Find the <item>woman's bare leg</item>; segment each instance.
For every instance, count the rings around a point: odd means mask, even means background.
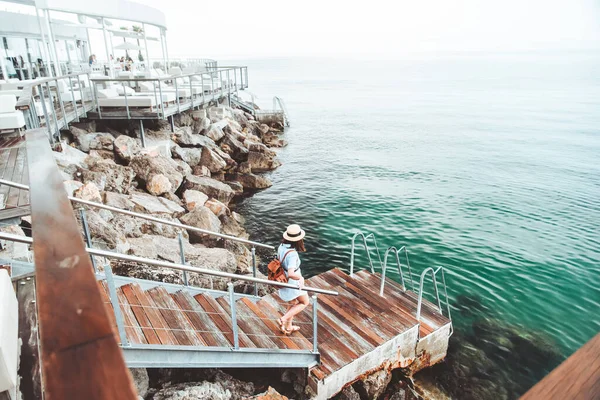
[[[307,307],[309,303],[309,298],[307,294],[304,294],[299,297],[295,299],[296,303],[288,309],[288,310],[281,319],[283,323],[284,328],[289,331],[292,327],[293,318]]]

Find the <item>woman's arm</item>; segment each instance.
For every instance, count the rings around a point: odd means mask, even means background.
[[[288,278],[289,278],[300,281],[299,282],[299,286],[301,289],[304,285],[304,279],[298,271],[298,269],[297,269],[293,271],[288,271]]]

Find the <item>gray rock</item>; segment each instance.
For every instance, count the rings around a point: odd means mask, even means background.
[[[146,188],[150,194],[157,196],[169,193],[172,191],[172,184],[166,176],[162,174],[156,174],[151,176],[150,180],[146,184]]]
[[[221,223],[221,232],[228,235],[239,237],[246,239],[249,237],[245,229],[237,220],[226,213],[222,213],[220,217]]]
[[[190,126],[192,125],[194,121],[191,115],[187,112],[183,112],[183,113],[176,114],[173,116],[175,125],[180,127],[185,126]]]
[[[224,119],[228,117],[229,118],[233,119],[234,117],[233,113],[231,108],[224,106],[219,106],[217,107],[211,107],[207,109],[208,118],[210,118],[212,122],[216,122]]]
[[[81,171],[82,179],[84,183],[91,182],[95,183],[102,192],[106,190],[120,193],[128,193],[134,185],[135,171],[127,166],[118,165],[114,161],[92,157],[88,157],[87,162],[89,169]]]
[[[199,228],[205,230],[217,233],[220,233],[221,227],[221,223],[218,217],[208,208],[204,206],[196,206],[193,211],[180,217],[180,221],[184,224]],[[197,242],[200,242],[209,238],[208,236],[195,231],[189,230],[190,239]]]
[[[123,161],[128,163],[132,158],[140,153],[141,148],[135,139],[126,135],[121,135],[116,138],[113,144],[115,154]]]
[[[75,190],[76,190],[82,187],[83,185],[81,182],[72,180],[68,180],[63,182],[64,186],[68,196],[72,196]]]
[[[208,208],[218,217],[220,217],[227,214],[231,214],[229,209],[226,205],[219,201],[215,199],[209,199],[209,200],[205,202],[204,206]]]
[[[199,110],[195,110],[190,113],[192,118],[196,121],[203,119],[207,117],[207,114],[205,109],[197,109]]]
[[[209,127],[210,127],[211,123],[210,119],[206,118],[202,118],[194,122],[192,129],[194,134],[202,134],[204,135]]]
[[[361,399],[360,395],[356,392],[352,386],[348,386],[345,388],[337,395],[335,397],[336,400],[361,400]]]
[[[384,369],[372,373],[355,383],[356,390],[360,393],[365,397],[371,399],[375,399],[379,397],[384,392],[392,377],[391,373]]]
[[[157,197],[138,192],[135,192],[130,195],[130,199],[135,205],[135,211],[144,212],[151,214],[156,214],[173,216],[175,217],[186,211],[176,203],[170,200],[161,197]]]
[[[234,191],[227,185],[214,179],[206,177],[200,177],[191,175],[187,177],[184,185],[186,189],[198,190],[208,195],[208,196],[216,199],[227,205],[234,195]]]
[[[192,168],[200,163],[205,150],[210,151],[208,148],[183,148],[178,146],[173,148],[174,155],[187,163]],[[225,164],[224,160],[222,164]]]
[[[183,195],[184,204],[188,211],[193,211],[196,207],[204,205],[208,199],[207,195],[199,191],[195,190],[186,190]]]
[[[223,131],[222,127],[216,124],[212,124],[205,130],[204,135],[209,138],[216,142],[222,139],[225,135],[224,131]]]
[[[74,173],[75,174],[79,169],[83,169],[87,168],[86,158],[87,160],[87,154],[82,152],[81,151],[70,146],[65,143],[61,143],[59,147],[61,151],[53,151],[53,155],[57,164],[61,170],[68,174],[72,178]]]
[[[139,155],[132,158],[129,165],[136,174],[136,176],[148,184],[153,176],[157,174],[161,174],[167,177],[171,184],[174,192],[178,189],[183,181],[183,175],[179,170],[179,166],[173,159],[159,155]]]
[[[248,162],[250,161],[245,161],[247,162],[243,162],[238,165],[237,171],[242,174],[247,174],[252,173],[252,168],[250,163]]]
[[[93,182],[88,182],[82,186],[73,193],[74,197],[84,200],[98,203],[102,202],[102,197],[98,188]]]
[[[226,134],[223,139],[220,145],[221,149],[231,156],[235,160],[239,162],[246,161],[248,157],[248,149],[238,140],[231,134]]]
[[[226,161],[216,152],[207,147],[202,149],[201,157],[200,161],[202,165],[207,167],[211,172],[216,172],[226,169],[227,165]]]
[[[153,398],[155,400],[191,400],[195,399],[214,400],[229,400],[233,399],[231,391],[225,388],[221,384],[204,381],[205,382],[189,383],[181,383],[165,387],[156,393]]]
[[[187,127],[179,129],[175,133],[175,142],[179,145],[183,147],[216,147],[216,145],[211,137],[204,136],[199,134],[192,133],[192,128]]]
[[[81,129],[72,126],[70,129],[77,143],[80,150],[87,153],[91,150],[113,150],[113,145],[114,137],[110,133],[98,132],[93,133],[89,133]]]
[[[7,260],[13,260],[30,262],[32,258],[32,256],[29,250],[29,245],[25,243],[20,243],[6,240],[0,243],[0,258]],[[10,225],[6,226],[0,226],[0,231],[2,232],[25,237],[26,235],[22,228],[17,225]]]
[[[237,196],[243,194],[243,191],[244,189],[241,183],[238,182],[226,181],[224,183],[231,187],[234,192],[234,195]]]
[[[251,168],[252,172],[263,172],[275,169],[281,166],[281,162],[274,156],[266,153],[260,152],[250,151],[248,154],[248,162]]]
[[[132,378],[138,394],[140,396],[143,398],[147,393],[149,388],[149,378],[147,370],[144,368],[130,368],[129,370],[131,374]]]
[[[244,188],[253,189],[264,189],[272,186],[271,182],[267,177],[250,174],[245,174],[235,173],[233,174],[228,174],[227,177],[228,180],[239,182]]]
[[[133,210],[136,204],[132,202],[127,195],[117,193],[108,191],[104,192],[104,204],[113,207],[126,210]]]

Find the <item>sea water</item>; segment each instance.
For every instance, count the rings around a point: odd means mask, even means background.
[[[276,244],[287,224],[298,223],[306,230],[306,253],[302,255],[303,273],[308,276],[336,267],[349,270],[351,236],[358,230],[375,233],[381,253],[390,246],[407,246],[415,284],[424,268],[444,266],[456,331],[468,330],[474,318],[483,317],[541,334],[565,358],[600,331],[600,73],[600,54],[593,52],[417,55],[394,61],[367,59],[265,59],[248,61],[251,88],[257,103],[271,109],[270,95],[284,98],[292,121],[284,136],[290,145],[278,152],[283,166],[268,175],[274,186],[242,201],[238,208],[246,216],[252,239]],[[369,266],[363,250],[358,250],[357,267]],[[390,269],[391,278],[399,280],[396,268]],[[377,255],[371,252],[377,268]]]

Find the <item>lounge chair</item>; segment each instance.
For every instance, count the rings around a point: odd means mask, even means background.
[[[16,96],[11,94],[7,95],[0,94],[0,131],[12,131],[19,130],[25,126],[25,122],[23,112],[19,110],[16,110],[17,98]]]
[[[120,96],[118,92],[114,89],[97,90],[98,96],[98,107],[116,107],[123,108],[127,107],[132,108],[149,108],[152,110],[158,105],[154,97],[155,96]]]

